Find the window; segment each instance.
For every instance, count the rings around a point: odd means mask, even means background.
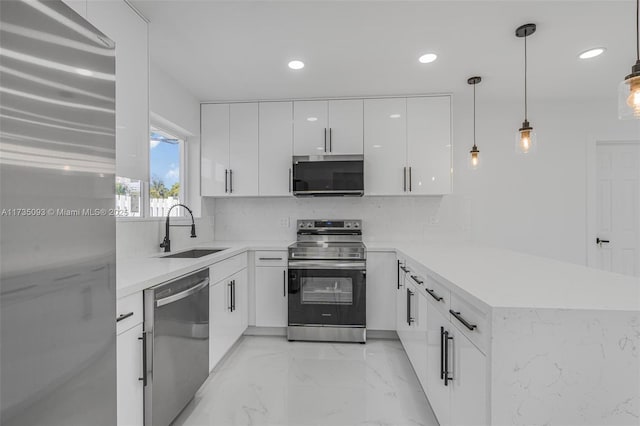
[[[150,161],[149,212],[149,217],[165,217],[172,206],[183,202],[183,169],[182,165],[183,151],[183,141],[176,137],[165,132],[152,128],[150,135],[150,150],[149,157]],[[184,216],[183,208],[179,207],[171,210],[171,216]]]

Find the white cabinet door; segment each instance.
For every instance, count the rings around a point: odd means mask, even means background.
[[[470,340],[454,327],[449,328],[453,341],[449,348],[453,347],[453,356],[450,362],[454,367],[449,369],[453,378],[451,384],[451,425],[462,426],[475,426],[488,425],[488,408],[487,367],[486,356],[472,344]]]
[[[260,102],[259,110],[259,195],[264,196],[284,196],[291,195],[291,173],[293,149],[293,102]]]
[[[206,196],[215,196],[226,195],[228,190],[228,172],[229,168],[230,108],[229,104],[203,104],[201,107],[201,195]]]
[[[395,252],[367,252],[367,259],[366,290],[366,317],[367,329],[374,330],[396,330],[396,308],[395,304],[389,305],[389,301],[396,297],[397,287],[397,264]]]
[[[139,324],[117,336],[117,426],[143,426],[143,400],[144,394],[143,381],[138,379],[142,377],[143,372],[142,365],[142,341],[143,325]]]
[[[89,1],[86,6],[87,19],[100,30],[116,42],[116,175],[149,182],[149,172],[148,163],[150,134],[148,101],[149,95],[148,37],[147,24],[123,1]]]
[[[450,112],[451,108],[449,96],[441,96],[437,97],[407,98],[407,163],[409,168],[408,185],[410,194],[422,195],[447,194],[451,192],[451,125]]]
[[[210,299],[209,338],[209,370],[211,371],[222,358],[230,347],[233,346],[235,329],[231,309],[231,284],[229,279],[225,279],[210,286],[210,291],[209,295]]]
[[[328,103],[328,112],[329,116],[328,121],[329,132],[328,141],[328,152],[332,154],[353,155],[363,155],[363,100],[357,99],[355,100],[330,100]]]
[[[246,268],[236,273],[228,279],[232,281],[233,301],[233,310],[231,314],[233,323],[233,333],[231,345],[244,333],[248,325],[248,277],[247,270]]]
[[[441,374],[444,361],[443,332],[450,328],[450,323],[435,306],[430,300],[427,309],[427,369],[426,373],[427,379],[425,391],[434,412],[441,426],[450,425],[450,392],[451,386],[445,386]]]
[[[328,150],[328,101],[297,101],[293,103],[294,111],[294,155],[298,156],[311,155],[324,155]]]
[[[403,342],[407,355],[422,386],[426,386],[427,354],[427,333],[427,316],[426,299],[412,282],[407,282],[406,286],[408,291],[410,292],[407,298],[407,309],[409,310],[407,316],[411,322],[404,333],[405,337]]]
[[[229,194],[240,196],[258,196],[258,103],[238,103],[230,105],[229,142]]]
[[[287,300],[287,269],[282,267],[256,267],[255,281],[256,313],[256,326],[269,327],[283,327],[287,326],[287,315],[288,311]]]
[[[406,184],[405,180],[406,154],[406,98],[390,98],[388,99],[368,99],[364,101],[364,161],[365,195],[399,195],[405,193]]]

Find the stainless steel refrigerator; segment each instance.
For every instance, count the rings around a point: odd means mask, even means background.
[[[0,0],[0,366],[0,423],[4,426],[56,425],[73,426],[114,426],[116,421],[115,222],[110,210],[114,207],[115,140],[115,44],[60,1]]]

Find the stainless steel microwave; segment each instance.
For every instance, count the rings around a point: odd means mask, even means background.
[[[298,197],[307,196],[362,196],[364,192],[364,159],[362,155],[334,155],[330,156],[293,156],[293,194]]]

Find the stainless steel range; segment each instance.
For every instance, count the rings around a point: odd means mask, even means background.
[[[362,241],[362,224],[360,220],[297,220],[297,242],[289,247],[288,328],[288,340],[294,340],[366,342],[366,248]]]

